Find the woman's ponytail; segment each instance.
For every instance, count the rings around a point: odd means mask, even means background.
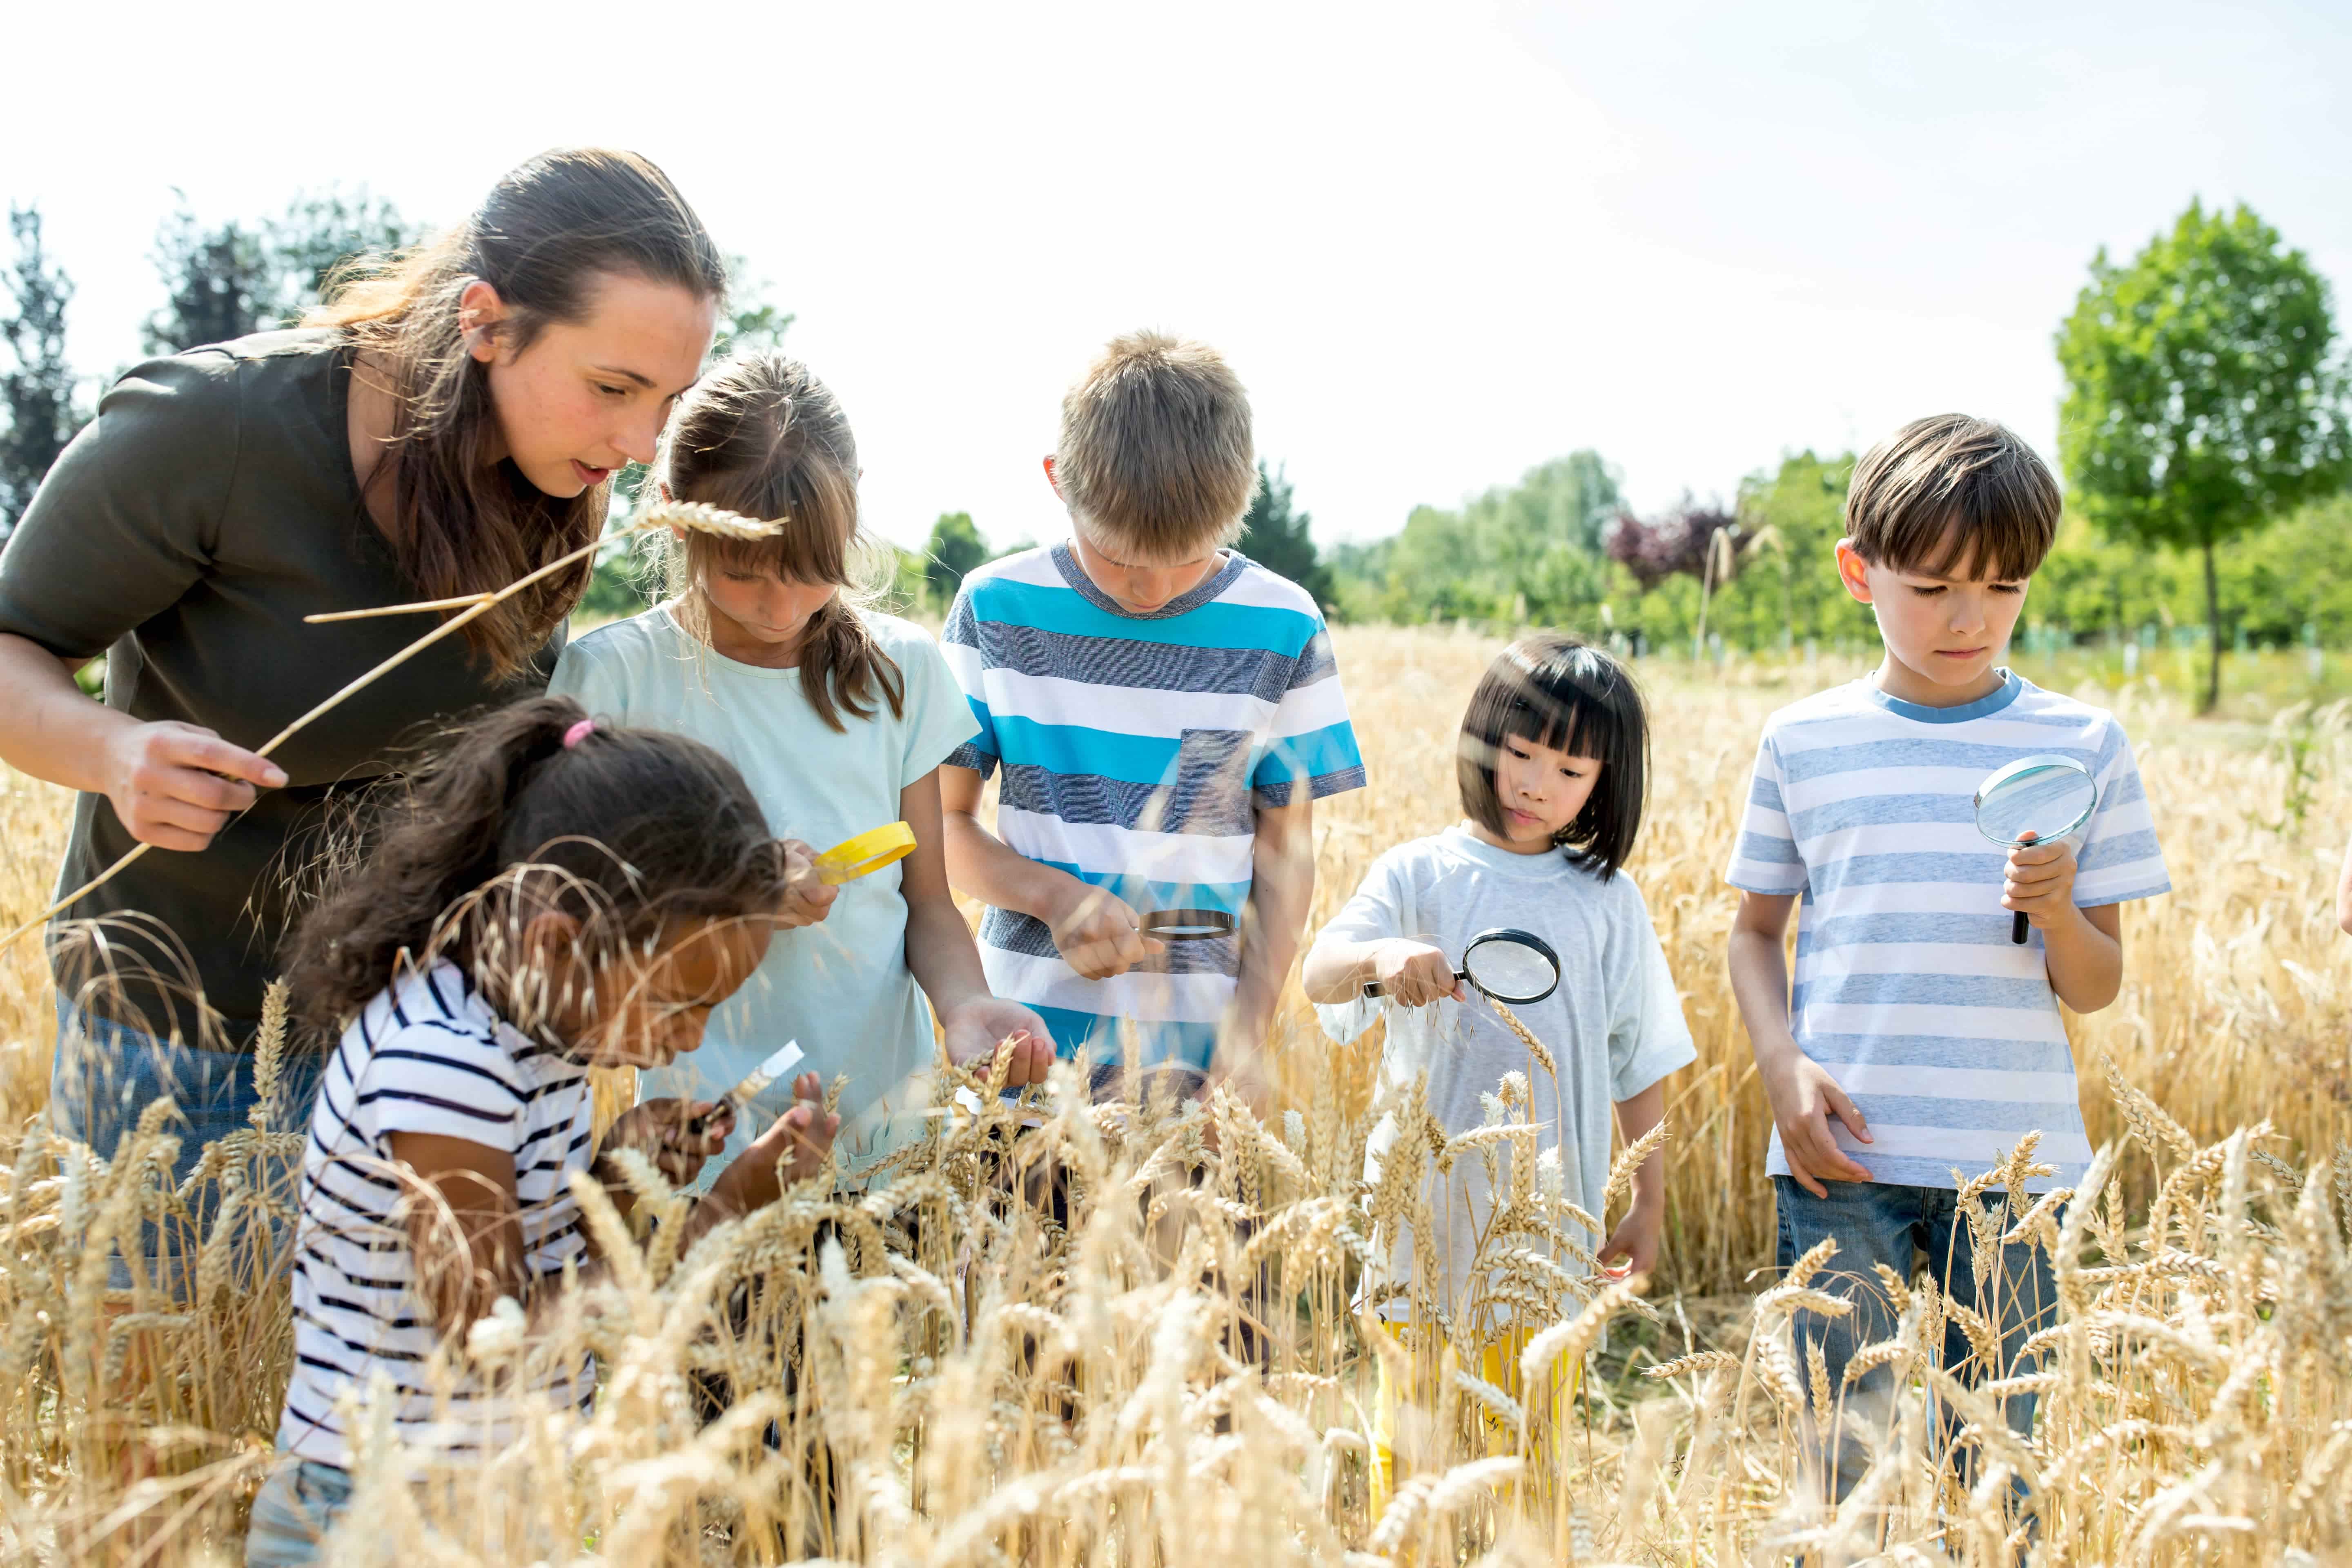
[[[545,696],[494,710],[467,726],[426,770],[409,781],[369,848],[302,924],[289,956],[289,975],[296,1007],[312,1026],[330,1034],[394,979],[404,952],[420,965],[446,952],[465,963],[489,946],[520,952],[517,941],[484,942],[493,925],[510,940],[530,916],[558,910],[579,921],[587,955],[652,934],[672,918],[726,918],[771,910],[783,895],[783,858],[741,775],[718,752],[681,736],[593,725],[572,700]]]

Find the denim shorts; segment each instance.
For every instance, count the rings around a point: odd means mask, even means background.
[[[1862,1477],[1893,1422],[1895,1381],[1891,1368],[1879,1367],[1847,1384],[1844,1368],[1859,1348],[1894,1336],[1896,1316],[1873,1266],[1883,1264],[1908,1282],[1922,1256],[1938,1289],[1982,1314],[1997,1334],[1997,1363],[1985,1364],[1956,1321],[1946,1324],[1941,1349],[1944,1364],[1964,1386],[2001,1380],[2033,1370],[2023,1348],[2033,1334],[2055,1321],[2055,1285],[2049,1256],[2030,1242],[1997,1243],[1997,1256],[1978,1259],[1973,1237],[1954,1189],[1875,1183],[1826,1182],[1824,1197],[1813,1197],[1788,1175],[1776,1175],[1777,1263],[1783,1271],[1825,1237],[1837,1241],[1836,1254],[1813,1282],[1820,1289],[1853,1303],[1843,1318],[1801,1310],[1794,1318],[1795,1334],[1817,1353],[1840,1407],[1834,1414],[1811,1413],[1832,1496],[1842,1499]],[[2032,1434],[2037,1401],[2032,1392],[2011,1394],[2000,1403],[2010,1425],[2021,1436]],[[1954,1442],[1962,1422],[1937,1400],[1938,1440]],[[1994,1189],[1980,1200],[1990,1210],[2009,1201],[2005,1189]],[[2002,1214],[1994,1234],[2007,1232],[2015,1216]],[[1964,1472],[1973,1467],[1973,1454],[1962,1456]]]
[[[244,1561],[247,1568],[302,1568],[318,1561],[323,1536],[340,1521],[349,1506],[353,1483],[348,1471],[321,1462],[300,1460],[278,1465],[253,1502]]]
[[[149,1104],[168,1095],[179,1111],[164,1127],[181,1139],[171,1173],[174,1184],[184,1183],[201,1159],[206,1144],[250,1124],[257,1102],[252,1054],[209,1050],[167,1042],[76,1007],[60,997],[58,1044],[49,1091],[52,1129],[110,1160]],[[185,1294],[182,1280],[217,1204],[218,1191],[211,1184],[190,1198],[196,1228],[192,1233],[184,1221],[142,1222],[136,1245],[146,1262],[148,1279],[175,1295]],[[304,1132],[325,1063],[323,1055],[288,1053],[282,1062],[271,1126],[276,1131]],[[121,1237],[110,1262],[110,1289],[131,1289],[131,1273],[121,1254]]]

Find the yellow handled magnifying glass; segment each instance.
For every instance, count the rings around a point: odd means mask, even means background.
[[[838,885],[861,878],[898,861],[913,851],[917,843],[911,826],[901,820],[856,836],[823,852],[814,862],[820,880],[826,885]]]

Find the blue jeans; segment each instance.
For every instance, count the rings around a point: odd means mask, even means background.
[[[1859,1480],[1890,1430],[1894,1402],[1894,1368],[1881,1365],[1845,1385],[1845,1367],[1858,1348],[1893,1337],[1897,1318],[1873,1266],[1885,1263],[1907,1283],[1922,1253],[1938,1290],[1981,1313],[1998,1332],[2000,1366],[1985,1366],[1958,1324],[1946,1324],[1942,1351],[1943,1367],[1966,1386],[2023,1373],[2022,1347],[2031,1335],[2055,1320],[2056,1294],[2048,1255],[2029,1242],[2000,1245],[1979,1290],[1975,1242],[1953,1189],[1868,1183],[1826,1182],[1827,1197],[1814,1198],[1788,1175],[1775,1175],[1779,1267],[1784,1271],[1824,1237],[1836,1239],[1837,1253],[1814,1281],[1821,1289],[1855,1303],[1843,1319],[1801,1310],[1794,1321],[1798,1341],[1814,1345],[1840,1408],[1825,1419],[1832,1431],[1818,1446],[1830,1497],[1842,1500]],[[2010,1427],[2022,1436],[2031,1433],[2037,1398],[2031,1392],[2008,1395],[2000,1404]],[[1979,1200],[1995,1215],[1994,1235],[2005,1234],[2013,1223],[2005,1191],[1994,1191]],[[1938,1401],[1937,1434],[1941,1445],[1949,1446],[1963,1422]]]
[[[244,1560],[247,1568],[301,1568],[317,1561],[322,1538],[348,1509],[353,1481],[347,1471],[320,1462],[303,1460],[279,1464],[257,1495],[252,1509]]]
[[[164,1125],[182,1141],[170,1174],[175,1186],[187,1181],[209,1142],[249,1125],[257,1100],[251,1054],[207,1050],[164,1041],[82,1010],[59,998],[58,1039],[49,1087],[52,1128],[110,1160],[149,1104],[169,1095],[179,1113]],[[142,1221],[136,1245],[145,1261],[147,1279],[175,1296],[186,1295],[186,1277],[217,1206],[218,1184],[209,1184],[189,1198],[194,1228],[184,1220]],[[325,1064],[324,1056],[288,1053],[283,1058],[271,1129],[303,1134]],[[110,1288],[130,1289],[132,1277],[121,1249],[128,1237],[119,1237],[110,1265]]]

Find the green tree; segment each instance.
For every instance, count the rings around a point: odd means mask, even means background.
[[[65,271],[50,262],[43,246],[41,216],[37,209],[11,207],[10,226],[16,249],[13,268],[5,275],[10,310],[0,321],[0,334],[10,350],[11,363],[0,380],[0,542],[11,531],[52,463],[82,422],[75,404],[75,379],[65,355],[65,310],[74,289]]]
[[[1245,517],[1243,534],[1236,547],[1243,555],[1301,586],[1320,607],[1336,602],[1331,572],[1319,559],[1309,532],[1311,514],[1295,509],[1292,486],[1283,469],[1270,471],[1263,458],[1258,463],[1259,483]]]
[[[298,192],[283,217],[265,226],[266,247],[277,276],[264,314],[265,320],[292,321],[324,300],[331,279],[340,267],[358,257],[390,255],[417,245],[424,237],[422,227],[406,220],[392,202],[377,197],[364,185],[351,193],[334,185],[322,192]]]
[[[152,258],[166,288],[167,302],[145,322],[145,346],[150,353],[170,353],[292,322],[322,300],[336,269],[358,256],[393,253],[420,242],[423,231],[364,186],[350,192],[334,185],[323,191],[298,193],[280,217],[205,226],[194,217],[182,194],[178,208],[159,226]]]
[[[927,590],[942,610],[951,602],[966,575],[991,559],[991,552],[968,511],[940,514],[926,543],[922,574]]]
[[[1517,484],[1492,488],[1456,511],[1426,506],[1414,507],[1399,534],[1367,545],[1337,545],[1328,556],[1335,598],[1342,618],[1418,622],[1460,618],[1510,624],[1525,621],[1582,626],[1598,616],[1612,581],[1601,544],[1622,502],[1617,478],[1595,451],[1579,450],[1527,471]]]
[[[2223,630],[2215,549],[2261,528],[2302,501],[2338,489],[2352,468],[2340,373],[2329,358],[2334,331],[2327,286],[2305,258],[2242,205],[2226,217],[2194,202],[2168,234],[2159,234],[2126,266],[2112,264],[2103,247],[2055,344],[2066,384],[2061,420],[2061,455],[2075,503],[2109,535],[2144,545],[2201,551],[2210,657],[2202,710],[2218,704]]]
[[[770,297],[771,283],[763,278],[753,278],[748,258],[731,254],[727,260],[731,290],[727,313],[716,336],[711,356],[714,361],[733,353],[779,349],[785,334],[797,317],[792,312],[782,310]]]
[[[169,354],[250,334],[276,314],[278,299],[278,275],[265,226],[229,221],[211,229],[200,225],[185,203],[184,193],[179,206],[158,228],[152,258],[166,289],[166,303],[144,322],[143,344],[150,354]]]

